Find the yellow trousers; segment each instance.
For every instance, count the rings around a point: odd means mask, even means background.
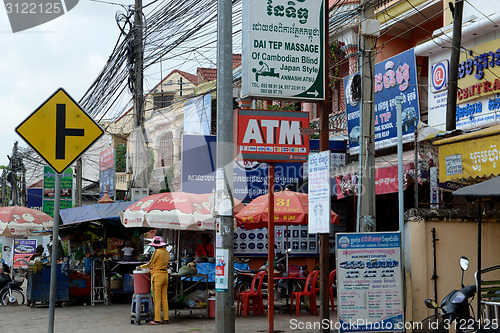
[[[161,313],[163,309],[163,316],[164,320],[169,320],[168,296],[167,294],[168,284],[169,278],[168,273],[157,273],[152,275],[152,285],[154,308],[154,321],[161,322]]]

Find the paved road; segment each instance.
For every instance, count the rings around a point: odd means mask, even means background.
[[[205,318],[206,311],[194,310],[192,314],[185,310],[180,313],[180,317],[174,319],[174,312],[170,311],[170,325],[149,326],[144,324],[134,326],[130,322],[130,304],[123,303],[106,306],[101,304],[94,306],[75,305],[66,307],[56,307],[54,331],[58,333],[76,333],[83,332],[87,333],[102,332],[106,333],[149,332],[167,332],[172,333],[215,332],[215,320]],[[31,308],[26,306],[0,306],[0,333],[18,332],[27,333],[48,332],[48,319],[49,311],[48,306]],[[287,313],[276,313],[274,324],[275,331],[286,332],[318,332],[319,329],[307,328],[314,324],[319,325],[319,317],[311,315],[302,309],[299,317],[291,316]],[[267,332],[267,316],[255,316],[251,315],[246,318],[236,317],[236,333]],[[336,313],[330,311],[330,319],[336,321]]]

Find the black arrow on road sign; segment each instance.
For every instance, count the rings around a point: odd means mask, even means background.
[[[65,159],[65,142],[66,136],[84,136],[84,129],[76,129],[66,128],[66,104],[56,104],[56,148],[55,146],[56,153],[56,159]]]

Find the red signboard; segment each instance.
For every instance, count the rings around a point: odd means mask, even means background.
[[[378,194],[398,193],[398,171],[397,166],[389,166],[387,167],[377,168],[375,171],[375,193]],[[336,193],[338,200],[349,195],[357,194],[357,185],[358,177],[357,173],[349,173],[344,175],[335,177],[336,185]],[[403,172],[404,180],[403,188],[406,190],[408,173],[414,172],[414,162],[408,162],[403,165]]]
[[[309,137],[301,134],[300,128],[305,128],[309,127],[309,114],[304,112],[298,112],[266,110],[243,110],[239,109],[237,113],[237,158],[241,160],[268,162],[306,162],[308,157],[309,149]]]
[[[103,171],[112,168],[114,165],[114,147],[109,147],[100,153],[100,171]]]

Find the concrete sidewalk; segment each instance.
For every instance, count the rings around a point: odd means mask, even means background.
[[[110,333],[143,332],[173,332],[177,333],[208,332],[215,332],[215,319],[206,319],[206,310],[182,310],[179,317],[174,317],[174,311],[170,310],[170,323],[166,325],[150,326],[143,323],[139,325],[130,324],[130,304],[111,304],[107,306],[100,304],[93,307],[88,305],[76,305],[65,307],[56,307],[54,332],[61,333],[97,332]],[[24,306],[0,306],[0,333],[14,332],[33,333],[48,332],[49,306],[32,308]],[[320,316],[312,316],[302,308],[298,317],[289,314],[284,304],[277,304],[277,309],[275,315],[274,326],[275,332],[319,332],[313,325],[320,325]],[[243,333],[268,332],[267,316],[256,316],[250,315],[246,318],[242,317],[236,317],[236,332]],[[330,320],[336,323],[336,312],[330,311]]]

